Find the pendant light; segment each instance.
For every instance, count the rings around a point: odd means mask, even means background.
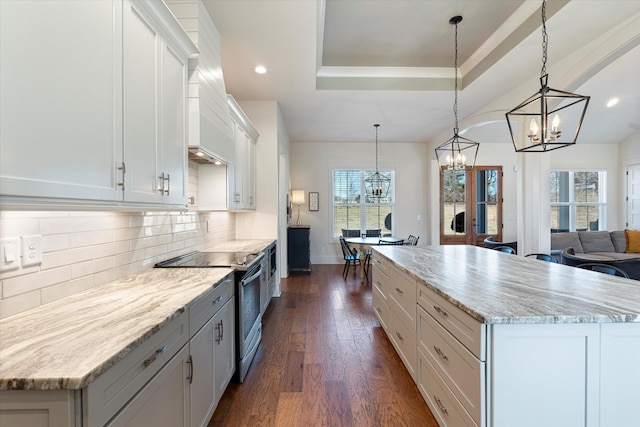
[[[381,198],[387,197],[392,179],[390,177],[380,173],[378,169],[378,129],[381,124],[374,124],[375,132],[375,172],[365,179],[365,190],[370,197],[376,198],[379,202]]]
[[[455,85],[455,93],[453,110],[454,112],[455,125],[453,131],[453,137],[442,144],[435,149],[436,157],[441,171],[450,170],[450,171],[467,170],[472,170],[475,164],[479,143],[459,136],[458,115],[458,25],[462,20],[462,16],[454,16],[449,21],[450,25],[455,25],[455,73],[454,77]]]
[[[542,17],[542,65],[540,81],[541,89],[512,110],[505,114],[514,146],[516,152],[545,152],[568,146],[575,145],[589,101],[590,97],[550,88],[548,86],[548,75],[546,70],[548,39],[546,28],[546,0],[543,0],[541,11]]]

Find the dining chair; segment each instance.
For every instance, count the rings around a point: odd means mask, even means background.
[[[491,249],[499,251],[510,254],[516,254],[516,252],[512,247],[508,246],[498,246],[491,248]]]
[[[554,257],[548,254],[542,253],[531,253],[524,256],[527,257],[535,257],[536,259],[554,263],[558,263],[558,260]]]
[[[629,278],[628,273],[618,267],[611,265],[599,263],[585,263],[577,265],[578,268],[585,269],[598,272],[617,276],[622,277]]]
[[[404,245],[404,239],[403,239],[396,241],[389,241],[381,239],[380,239],[378,243],[378,245]]]
[[[363,235],[362,233],[362,237],[381,237],[381,229],[368,229]]]
[[[342,229],[342,237],[348,238],[351,237],[361,237],[361,231],[358,229]]]
[[[412,235],[409,235],[408,239],[405,242],[406,245],[417,245],[417,243],[419,239],[420,238]]]
[[[350,266],[353,265],[354,267],[354,277],[356,272],[356,266],[361,265],[360,255],[355,248],[351,248],[348,244],[343,237],[339,237],[345,263],[343,270],[343,276],[346,280]],[[364,274],[368,277],[366,270]]]

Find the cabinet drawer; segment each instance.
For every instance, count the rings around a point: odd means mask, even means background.
[[[205,325],[224,305],[235,293],[234,284],[234,273],[232,272],[223,279],[216,287],[212,289],[206,294],[197,300],[198,301],[189,308],[189,325],[190,337],[193,337],[201,327]]]
[[[485,382],[485,375],[484,362],[479,361],[475,356],[450,334],[422,308],[418,306],[418,329],[417,333],[418,347],[436,369],[438,373],[458,400],[479,425],[483,417],[482,404],[482,392]]]
[[[384,330],[388,332],[389,315],[390,316],[387,298],[374,286],[373,289],[373,306],[374,312]]]
[[[391,310],[405,317],[405,321],[414,326],[413,328],[415,331],[416,297],[416,282],[414,278],[405,273],[393,266],[390,267],[388,299]]]
[[[89,425],[103,425],[117,413],[188,341],[188,316],[185,311],[161,329],[90,384],[86,389],[87,398],[83,400],[84,412],[83,416]]]
[[[378,254],[377,255],[374,251],[372,258],[372,264],[380,270],[380,272],[387,276],[389,275],[389,261],[385,258]]]
[[[415,382],[416,353],[417,351],[415,327],[410,327],[391,309],[389,336],[393,344],[411,376]]]
[[[373,272],[372,280],[373,288],[375,289],[377,288],[383,295],[387,296],[389,291],[389,279],[388,275],[381,270],[377,265],[374,265]]]
[[[482,361],[485,361],[486,353],[485,339],[486,333],[486,325],[473,318],[461,310],[431,289],[425,283],[418,283],[418,297],[417,295],[418,304],[435,319],[450,333],[478,358]]]
[[[436,372],[434,367],[420,349],[418,351],[417,384],[420,392],[437,420],[440,427],[476,427],[480,424],[476,424],[473,419],[465,410],[448,388],[440,376]]]

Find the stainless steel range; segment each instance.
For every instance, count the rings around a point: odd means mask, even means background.
[[[236,289],[236,348],[237,360],[234,380],[242,384],[260,343],[262,327],[261,320],[261,283],[263,263],[263,253],[231,252],[192,252],[185,255],[167,260],[156,264],[156,268],[201,268],[232,267],[236,269],[235,277]]]

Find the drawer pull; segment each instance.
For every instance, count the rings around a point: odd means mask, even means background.
[[[381,287],[382,287],[382,284],[378,281],[375,282],[376,286]]]
[[[224,334],[223,326],[223,322],[222,320],[216,325],[216,329],[218,330],[218,335],[216,338],[216,343],[219,344],[222,342]]]
[[[399,339],[403,341],[404,341],[404,339],[400,333],[396,331],[396,334]]]
[[[444,406],[441,401],[438,397],[434,395],[434,399],[435,399],[437,405],[441,411],[442,412],[447,415],[448,415],[448,411],[447,410]]]
[[[163,346],[163,347],[157,350],[156,350],[155,354],[151,358],[144,360],[143,364],[145,368],[152,364],[153,362],[159,358],[162,354],[166,352],[167,348],[167,346]]]
[[[443,316],[446,317],[448,316],[448,313],[438,306],[435,305],[433,306],[436,311]]]
[[[219,296],[214,300],[212,301],[212,305],[215,305],[220,302],[223,298],[223,296]]]
[[[189,370],[189,374],[187,378],[189,380],[189,384],[192,384],[193,378],[193,374],[194,372],[192,355],[189,355],[189,360],[185,363],[188,363],[190,368]]]
[[[448,361],[448,357],[442,351],[439,347],[435,346],[433,346],[433,347],[436,352],[443,360]]]
[[[375,308],[377,312],[381,314],[382,313],[382,309],[381,311],[380,307],[377,307]]]
[[[395,289],[399,294],[403,295],[404,293],[400,288],[396,287]]]

